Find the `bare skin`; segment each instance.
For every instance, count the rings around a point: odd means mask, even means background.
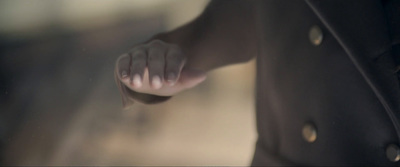
[[[169,44],[159,40],[153,40],[147,44],[137,46],[132,52],[123,55],[119,58],[118,71],[120,81],[127,87],[136,92],[164,96],[170,96],[185,89],[193,87],[205,79],[205,73],[199,70],[187,69],[183,70],[186,61],[186,57],[178,46],[173,44]]]
[[[157,35],[145,43],[137,45],[127,53],[120,56],[117,61],[115,70],[116,80],[122,94],[125,107],[131,104],[139,97],[146,98],[141,102],[146,102],[159,97],[157,96],[172,96],[184,90],[192,88],[205,80],[207,72],[213,69],[230,64],[245,62],[256,56],[257,52],[257,45],[255,23],[255,7],[252,1],[242,1],[212,1],[201,15],[193,21],[173,31]]]

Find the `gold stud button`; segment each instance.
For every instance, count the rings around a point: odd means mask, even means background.
[[[313,25],[315,26],[312,26],[309,32],[309,38],[310,42],[316,46],[320,45],[323,39],[323,35],[322,31],[319,26]]]
[[[393,162],[398,162],[400,159],[400,150],[398,146],[394,144],[390,144],[386,149],[386,155],[389,160]]]
[[[317,131],[316,127],[312,124],[311,123],[307,123],[303,126],[302,133],[303,137],[307,142],[311,143],[315,142],[315,141],[317,138]]]

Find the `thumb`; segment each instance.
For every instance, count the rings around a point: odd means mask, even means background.
[[[206,74],[205,72],[201,70],[183,69],[181,72],[180,78],[179,81],[182,86],[187,89],[191,88],[199,84],[205,80],[206,78]]]

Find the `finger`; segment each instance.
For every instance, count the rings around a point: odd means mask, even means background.
[[[115,80],[121,96],[124,109],[126,109],[133,104],[133,101],[128,98],[129,94],[127,89],[128,89],[127,87],[123,85],[123,84],[120,80],[118,76],[118,71],[116,70],[115,69],[114,74]]]
[[[130,66],[131,58],[129,54],[123,54],[118,58],[116,63],[117,73],[118,78],[122,81],[128,81],[129,79]]]
[[[185,63],[185,58],[183,54],[179,48],[172,46],[168,51],[167,55],[166,56],[166,60],[165,75],[164,73],[165,79],[170,86],[173,86],[179,78],[180,76],[181,71]]]
[[[148,58],[147,63],[149,74],[149,81],[153,89],[158,89],[162,87],[163,80],[164,76],[165,62],[165,55],[166,49],[162,41],[154,41],[149,44],[148,53]]]
[[[143,82],[144,69],[146,68],[146,60],[147,62],[146,50],[143,48],[133,51],[133,52],[131,55],[130,77],[130,81],[131,85],[135,88],[138,88],[142,86]]]

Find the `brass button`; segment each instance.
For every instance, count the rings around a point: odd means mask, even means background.
[[[400,150],[398,146],[394,144],[390,144],[386,149],[386,155],[389,160],[393,162],[398,162],[400,159]]]
[[[311,43],[317,46],[320,45],[323,39],[323,35],[322,31],[319,26],[314,25],[313,28],[312,26],[309,32],[309,38]]]
[[[317,138],[317,130],[315,126],[311,123],[307,123],[303,126],[302,133],[303,137],[307,142],[311,143],[315,142],[315,141]]]

